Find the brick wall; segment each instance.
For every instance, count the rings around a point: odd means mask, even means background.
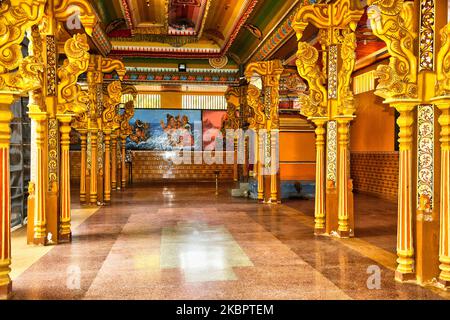
[[[183,164],[177,165],[172,163],[164,157],[165,152],[133,151],[133,182],[145,182],[161,180],[184,180],[211,181],[215,180],[215,175],[214,171],[220,171],[220,180],[233,180],[233,165],[225,164],[194,164],[192,159],[192,164]],[[71,182],[75,183],[79,182],[80,176],[80,151],[70,151],[71,163]]]
[[[220,179],[225,180],[231,180],[233,177],[233,165],[223,164],[215,164],[209,165],[205,163],[199,164],[194,164],[194,160],[192,159],[190,164],[174,164],[165,158],[165,152],[133,151],[133,182],[142,182],[158,180],[172,179],[181,180],[215,180],[215,176],[214,171],[220,171]]]
[[[398,152],[351,152],[351,174],[355,192],[365,193],[391,200],[396,200],[398,195],[398,182],[399,156]]]

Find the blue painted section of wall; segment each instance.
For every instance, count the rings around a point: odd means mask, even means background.
[[[284,199],[300,198],[301,199],[310,199],[314,198],[315,194],[315,181],[291,180],[287,180],[285,181],[281,181],[281,198]],[[250,179],[249,184],[250,198],[257,199],[257,179]]]

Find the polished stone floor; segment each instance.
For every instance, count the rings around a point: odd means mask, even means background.
[[[280,205],[259,205],[250,200],[230,198],[228,186],[223,185],[219,196],[215,196],[213,183],[173,184],[155,184],[151,186],[134,186],[123,192],[114,192],[112,205],[85,214],[87,218],[73,229],[73,243],[51,247],[14,279],[14,299],[414,299],[435,299],[450,298],[447,294],[431,287],[424,288],[411,284],[399,284],[394,281],[396,205],[366,196],[356,196],[355,209],[357,213],[356,239],[339,239],[327,237],[313,237],[313,200],[292,200]],[[381,281],[379,289],[368,289],[369,270],[381,270]]]

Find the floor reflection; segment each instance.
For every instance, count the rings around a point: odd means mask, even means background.
[[[254,265],[229,232],[224,226],[213,226],[200,222],[192,222],[188,223],[178,223],[176,227],[168,227],[162,229],[161,250],[161,269],[169,269],[182,268],[187,282],[223,281],[232,280],[237,280],[237,276],[233,271],[232,267],[250,267]]]

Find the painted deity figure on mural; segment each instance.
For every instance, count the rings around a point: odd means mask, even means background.
[[[179,116],[178,114],[175,118],[172,114],[167,114],[167,120],[165,124],[163,120],[160,121],[163,130],[167,136],[168,142],[171,147],[176,148],[192,147],[192,145],[194,140],[192,130],[192,126],[189,121],[189,118],[185,115]]]
[[[130,140],[136,143],[139,143],[145,141],[149,138],[147,133],[150,125],[141,121],[142,120],[137,120],[134,126],[133,127],[133,132],[134,133],[129,136]]]

